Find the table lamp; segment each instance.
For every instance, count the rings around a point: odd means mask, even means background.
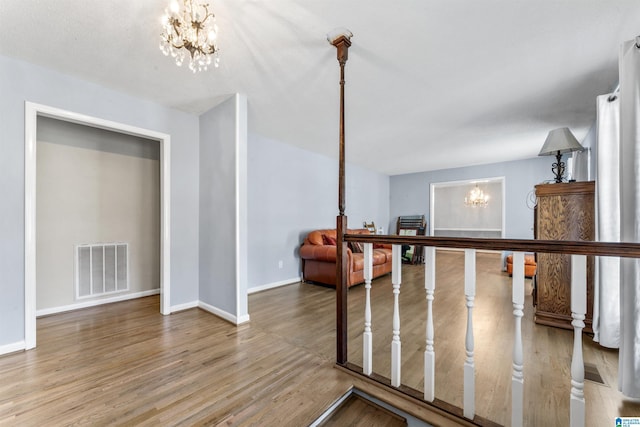
[[[552,155],[556,155],[556,162],[552,166],[552,170],[555,175],[555,183],[561,183],[565,172],[565,164],[562,160],[562,154],[577,151],[583,151],[584,149],[569,129],[565,127],[550,131],[538,155],[541,156]]]

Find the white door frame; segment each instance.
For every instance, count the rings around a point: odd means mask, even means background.
[[[30,349],[36,347],[36,170],[37,117],[41,116],[149,139],[160,141],[160,159],[161,235],[160,244],[161,252],[160,291],[161,299],[160,310],[163,315],[167,315],[171,313],[170,296],[170,166],[171,162],[170,135],[85,115],[47,106],[29,102],[25,102],[25,291],[24,295],[25,307],[25,349]]]

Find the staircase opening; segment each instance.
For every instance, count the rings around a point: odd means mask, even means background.
[[[379,400],[356,388],[351,388],[350,390],[334,402],[310,427],[346,426],[361,426],[382,425],[392,427],[427,427],[431,425],[385,402]]]

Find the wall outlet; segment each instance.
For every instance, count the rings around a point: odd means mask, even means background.
[[[284,261],[280,260],[278,262],[278,268],[281,269],[283,268],[283,262]]]

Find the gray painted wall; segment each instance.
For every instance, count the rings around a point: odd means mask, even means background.
[[[0,346],[18,343],[24,339],[24,102],[29,101],[169,134],[171,135],[171,261],[172,305],[191,302],[198,299],[198,167],[198,117],[142,100],[35,65],[0,56],[0,141],[0,182],[4,183],[0,188],[0,307]]]
[[[298,256],[298,249],[308,232],[320,228],[335,228],[338,211],[338,164],[337,160],[282,143],[250,132],[248,150],[248,201],[249,269],[248,284],[249,290],[276,283],[297,280],[300,276],[300,260]],[[389,201],[389,177],[354,165],[346,164],[346,210],[350,228],[362,228],[362,221],[375,221],[376,225],[384,226],[388,223]],[[279,260],[283,265],[279,269]]]
[[[75,295],[75,249],[77,245],[112,242],[128,242],[129,290],[117,295],[160,289],[160,142],[40,116],[37,129],[37,210],[36,221],[37,239],[36,246],[37,310],[61,307],[80,302]],[[83,302],[103,296],[82,298]]]
[[[431,183],[443,182],[470,179],[477,179],[505,176],[505,238],[533,238],[533,209],[526,204],[535,185],[547,181],[553,177],[551,170],[552,157],[537,157],[532,159],[426,172],[392,176],[390,180],[390,221],[389,225],[391,232],[395,233],[397,217],[405,215],[425,215],[429,224],[430,203],[429,198],[429,188]]]
[[[246,97],[234,96],[200,116],[200,195],[199,300],[239,318],[247,313],[246,294],[246,255],[246,221],[238,213],[246,208],[246,190],[243,195],[243,184],[246,174],[246,140],[242,142],[242,135],[237,133],[239,120],[246,122]]]

